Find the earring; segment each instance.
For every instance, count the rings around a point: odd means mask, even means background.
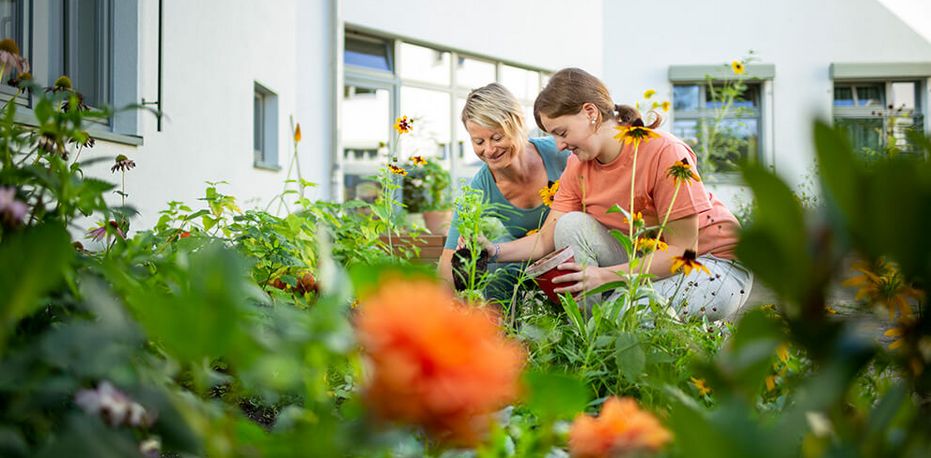
[[[595,124],[595,120],[594,118],[590,118],[590,122],[593,126]]]

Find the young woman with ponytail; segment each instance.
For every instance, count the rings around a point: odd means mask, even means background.
[[[619,127],[643,126],[643,120],[635,108],[614,104],[605,85],[600,80],[581,69],[567,68],[556,73],[536,99],[534,110],[537,126],[554,137],[558,149],[572,152],[548,217],[540,232],[508,243],[485,243],[485,249],[501,262],[539,259],[553,250],[571,246],[576,261],[558,266],[567,273],[553,280],[561,286],[555,292],[582,293],[619,279],[618,272],[630,270],[626,252],[610,233],[611,228],[629,234],[628,220],[620,213],[607,212],[614,204],[641,214],[646,227],[660,226],[666,219],[662,238],[669,248],[653,252],[648,273],[655,275],[654,288],[658,293],[674,300],[673,309],[678,315],[704,315],[713,320],[731,317],[745,302],[752,285],[752,274],[737,261],[734,252],[738,239],[739,223],[723,203],[705,189],[697,174],[695,154],[687,144],[671,134],[652,130],[661,124],[662,118],[657,114],[648,126],[650,137],[639,141],[618,140]],[[679,186],[669,174],[670,167],[685,164],[692,169],[695,179]],[[684,262],[690,263],[695,269],[672,269]]]

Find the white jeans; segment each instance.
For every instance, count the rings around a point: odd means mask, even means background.
[[[707,254],[698,257],[698,261],[708,268],[710,274],[695,269],[688,275],[681,273],[653,282],[654,289],[661,296],[669,300],[669,305],[676,315],[684,318],[706,316],[711,320],[731,319],[745,303],[749,296],[753,281],[752,273],[738,261],[723,259]],[[590,215],[582,212],[571,212],[562,216],[557,222],[554,236],[556,250],[571,245],[576,263],[592,266],[609,266],[627,263],[627,254],[607,228]],[[616,293],[609,300],[615,299],[620,293]]]

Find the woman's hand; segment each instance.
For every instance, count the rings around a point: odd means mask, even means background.
[[[574,294],[586,292],[594,289],[604,284],[617,279],[617,274],[609,269],[601,267],[593,266],[584,267],[573,262],[558,265],[557,269],[571,272],[553,279],[552,282],[556,284],[571,283],[569,285],[559,288],[554,289],[555,293],[560,294],[566,292]]]
[[[475,238],[478,243],[489,256],[494,256],[496,251],[495,244],[483,236],[479,235]],[[458,250],[466,246],[466,241],[464,237],[460,236],[457,241],[457,245],[456,249]]]

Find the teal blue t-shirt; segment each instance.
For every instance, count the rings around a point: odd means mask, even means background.
[[[483,191],[484,201],[502,205],[501,210],[502,221],[509,234],[507,240],[520,239],[529,231],[538,228],[549,214],[549,207],[543,205],[530,209],[524,209],[513,206],[503,195],[499,189],[487,165],[483,164],[481,168],[473,177],[469,187]],[[549,182],[559,179],[566,166],[570,152],[566,150],[561,151],[557,150],[555,142],[550,136],[530,139],[542,158]],[[457,212],[454,212],[445,245],[446,249],[455,249],[459,237]]]

